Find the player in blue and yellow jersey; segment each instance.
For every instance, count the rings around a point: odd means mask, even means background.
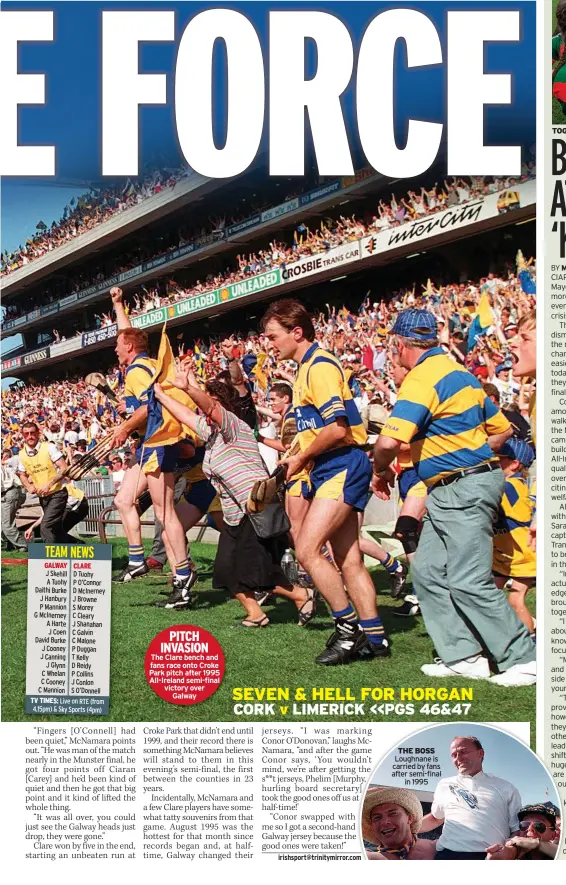
[[[270,388],[270,405],[273,412],[282,417],[280,440],[271,440],[260,438],[263,443],[285,454],[297,437],[297,428],[294,409],[292,404],[293,388],[289,381],[275,382]],[[310,505],[310,479],[308,465],[299,474],[288,479],[286,486],[286,507],[291,523],[291,533],[294,544]],[[361,553],[379,562],[390,573],[392,585],[392,597],[397,598],[401,593],[406,582],[407,568],[374,540],[363,536],[361,532],[364,517],[363,512],[359,510],[358,517],[360,532],[359,540]],[[299,582],[312,586],[312,580],[305,570],[299,567]],[[327,544],[323,549],[324,555],[332,561],[332,555]]]
[[[441,661],[420,668],[428,676],[442,677],[491,678],[486,651],[501,671],[491,679],[496,683],[511,686],[535,683],[536,665],[533,645],[525,627],[494,582],[491,569],[494,519],[497,515],[505,481],[496,453],[511,435],[511,425],[485,393],[478,379],[451,359],[439,345],[436,317],[428,310],[410,309],[401,311],[392,330],[400,365],[409,370],[400,388],[394,408],[375,445],[373,489],[377,495],[387,487],[388,472],[403,443],[410,443],[411,457],[418,476],[428,488],[427,509],[420,541],[412,566],[414,584],[427,628]]]
[[[150,410],[149,389],[158,363],[147,356],[147,335],[143,330],[132,327],[123,305],[121,288],[115,287],[110,292],[118,326],[116,352],[120,365],[125,368],[125,401],[118,411],[129,416],[114,432],[113,446],[118,448],[134,430],[149,441],[138,449],[138,463],[127,471],[115,500],[129,544],[128,563],[117,580],[122,583],[144,576],[149,570],[144,557],[139,514],[134,499],[147,488],[150,493],[156,517],[166,529],[164,536],[168,559],[174,576],[172,593],[165,606],[186,609],[190,603],[190,590],[196,579],[196,574],[189,565],[185,532],[175,511],[174,499],[175,471],[181,455],[180,444],[186,435],[181,425],[155,402]],[[192,442],[184,440],[185,457],[193,456],[195,448]],[[164,382],[169,386],[168,376]]]
[[[315,662],[323,664],[343,664],[359,656],[386,657],[391,652],[376,607],[375,589],[361,558],[357,513],[365,509],[371,477],[371,465],[361,447],[367,440],[366,432],[339,360],[316,343],[313,322],[301,302],[285,299],[271,305],[263,319],[263,329],[280,360],[293,359],[299,366],[293,389],[293,407],[301,451],[286,459],[288,477],[296,477],[312,462],[309,478],[310,487],[304,499],[311,502],[295,542],[297,557],[329,604],[335,621],[335,630]],[[327,540],[331,542],[334,558],[340,572],[325,557],[321,549]]]
[[[185,533],[195,526],[207,515],[211,526],[220,532],[223,526],[222,504],[211,482],[205,476],[203,470],[204,446],[201,440],[194,435],[191,439],[182,440],[179,444],[179,457],[175,474],[182,490],[175,486],[175,510]],[[145,561],[150,569],[162,570],[167,552],[167,530],[157,522],[151,556]],[[173,590],[173,599],[160,600],[155,603],[156,607],[175,608],[182,604],[178,596]],[[152,503],[148,492],[138,498],[138,509],[140,516],[150,508]],[[197,568],[190,555],[190,546],[187,551],[190,571],[195,573],[195,583],[197,576]]]
[[[511,605],[525,625],[534,640],[534,622],[531,614],[525,604],[525,597],[536,576],[536,555],[531,546],[529,532],[534,510],[527,481],[526,475],[534,460],[534,452],[531,446],[523,440],[511,437],[498,452],[505,479],[505,485],[494,532],[493,569],[497,586],[503,588],[510,578],[509,599]]]

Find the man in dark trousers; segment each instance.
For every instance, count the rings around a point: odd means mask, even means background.
[[[67,465],[65,458],[54,443],[39,440],[39,427],[33,422],[26,422],[21,429],[25,444],[19,452],[18,474],[26,490],[31,494],[37,494],[44,514],[41,524],[41,535],[44,543],[56,543],[64,540],[66,533],[63,528],[63,522],[66,510],[68,494],[61,481],[53,482],[53,480]]]

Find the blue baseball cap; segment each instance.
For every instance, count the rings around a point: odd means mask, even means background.
[[[554,827],[560,815],[559,809],[552,803],[539,803],[537,804],[530,804],[522,807],[517,814],[519,820],[521,821],[526,815],[535,813],[546,817]]]
[[[400,335],[399,336],[423,341],[436,339],[438,336],[438,328],[436,318],[432,312],[427,310],[421,309],[410,308],[401,311],[397,317],[390,334]]]
[[[500,372],[505,371],[509,371],[512,369],[512,365],[511,361],[506,360],[500,364],[496,367],[495,372],[496,376],[500,374]]]
[[[533,448],[524,440],[514,437],[510,437],[499,451],[499,455],[509,458],[513,460],[518,460],[525,468],[530,468],[535,458],[535,454]]]

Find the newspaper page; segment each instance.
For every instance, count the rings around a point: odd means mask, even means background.
[[[358,2],[216,4],[80,2],[5,2],[0,13],[2,232],[2,679],[3,837],[10,870],[69,878],[94,860],[149,878],[156,860],[225,868],[232,861],[272,865],[324,861],[324,871],[370,860],[564,860],[561,824],[566,793],[564,433],[566,304],[566,2],[530,0],[402,3]]]

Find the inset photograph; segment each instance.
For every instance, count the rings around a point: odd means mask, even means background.
[[[496,728],[472,723],[435,725],[410,736],[387,754],[375,768],[362,796],[361,831],[366,858],[370,860],[553,860],[557,856],[561,837],[560,801],[550,774],[537,756],[517,738]]]

